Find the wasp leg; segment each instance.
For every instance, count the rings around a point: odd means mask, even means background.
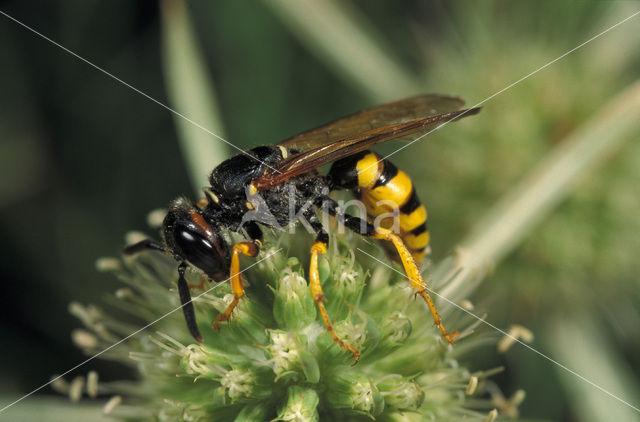
[[[194,308],[188,285],[185,278],[185,271],[188,266],[184,262],[179,265],[178,270],[179,275],[178,282],[178,289],[183,311],[188,328],[193,337],[199,342],[202,343],[203,339],[197,327]]]
[[[238,304],[240,299],[246,294],[242,285],[240,274],[239,255],[241,254],[252,257],[258,256],[258,242],[254,241],[255,242],[241,242],[233,246],[232,253],[230,271],[231,286],[234,297],[233,301],[229,305],[224,312],[218,315],[212,325],[214,329],[219,330],[219,323],[222,321],[228,321],[233,311]]]
[[[340,213],[338,209],[338,204],[330,198],[325,198],[322,203],[322,208],[337,218],[348,228],[353,231],[372,238],[384,240],[391,242],[399,254],[402,264],[412,286],[415,290],[417,295],[420,295],[426,302],[430,310],[435,324],[440,330],[447,343],[454,344],[454,339],[459,334],[455,331],[448,333],[444,326],[434,303],[429,295],[427,286],[423,279],[419,269],[410,250],[404,243],[401,237],[395,234],[390,230],[380,227],[375,227],[368,222],[360,218]],[[360,229],[364,227],[364,232]]]
[[[130,255],[145,251],[153,250],[155,251],[166,252],[165,247],[161,244],[150,239],[145,239],[141,241],[131,245],[125,247],[124,252],[126,255]]]
[[[328,314],[324,305],[325,299],[320,281],[318,266],[318,255],[322,255],[326,253],[328,249],[328,244],[329,238],[327,233],[322,226],[315,213],[307,217],[311,225],[317,233],[316,239],[310,250],[311,255],[309,273],[309,283],[312,295],[320,311],[327,330],[331,335],[334,341],[342,348],[351,352],[354,356],[355,364],[359,361],[360,357],[359,351],[347,344],[343,342],[335,332]]]
[[[416,294],[422,296],[426,302],[431,312],[435,324],[440,330],[443,336],[449,344],[454,344],[454,338],[458,335],[458,331],[447,332],[437,311],[436,307],[429,294],[426,284],[423,279],[410,250],[406,246],[400,237],[389,230],[384,228],[379,227],[375,229],[375,233],[372,237],[378,239],[384,240],[392,242],[398,253],[401,259],[402,264],[413,288],[416,290]]]

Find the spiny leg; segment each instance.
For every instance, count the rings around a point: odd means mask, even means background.
[[[455,331],[448,333],[444,326],[433,301],[428,293],[427,286],[423,279],[410,250],[406,246],[400,237],[389,230],[381,227],[375,227],[363,219],[345,214],[340,213],[338,209],[338,204],[330,198],[324,198],[322,202],[322,209],[332,215],[337,217],[345,226],[351,230],[366,236],[392,242],[400,257],[403,266],[412,286],[416,290],[416,294],[421,296],[426,302],[430,310],[435,324],[440,330],[447,343],[454,344],[454,339],[459,334]]]
[[[259,241],[255,241],[253,242],[241,242],[233,246],[232,251],[230,271],[230,275],[232,291],[234,298],[223,313],[219,313],[212,325],[214,329],[219,330],[219,322],[229,320],[233,311],[238,304],[240,299],[246,294],[242,285],[240,274],[239,255],[241,254],[252,257],[258,256],[258,247]]]
[[[320,281],[318,266],[318,256],[326,253],[328,249],[328,244],[329,238],[327,233],[322,226],[314,212],[305,215],[312,227],[317,233],[316,239],[310,250],[311,255],[309,273],[309,283],[313,299],[320,311],[327,330],[331,335],[334,341],[342,348],[349,351],[353,354],[355,360],[354,364],[358,362],[360,358],[360,353],[356,349],[342,341],[335,332],[325,307],[324,303],[326,299],[324,295]]]
[[[426,302],[431,312],[435,324],[440,330],[443,336],[449,344],[454,344],[454,338],[458,335],[458,331],[447,332],[438,313],[435,305],[430,296],[426,285],[411,253],[400,237],[389,230],[384,228],[378,227],[375,232],[371,237],[392,242],[400,256],[402,264],[412,286],[416,290],[416,294],[422,296]]]

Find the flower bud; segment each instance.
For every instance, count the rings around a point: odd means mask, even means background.
[[[314,356],[301,344],[300,339],[285,331],[275,330],[268,330],[271,340],[271,344],[264,349],[271,358],[269,362],[273,371],[276,375],[276,380],[286,377],[290,377],[295,378],[303,375],[307,382],[317,383],[320,376],[320,372],[318,364]]]
[[[244,407],[240,413],[235,418],[234,422],[245,422],[264,421],[269,419],[268,416],[270,410],[268,405],[264,403],[253,405],[248,405]]]
[[[369,377],[348,367],[343,367],[342,370],[336,371],[329,381],[329,386],[327,390],[326,397],[331,406],[349,413],[365,415],[370,417],[374,417],[380,414],[384,409],[384,399],[374,384]]]
[[[214,351],[204,346],[197,344],[190,344],[183,349],[181,363],[187,374],[194,375],[198,378],[214,378],[216,375],[213,365],[219,360],[214,357]]]
[[[259,398],[259,393],[256,388],[257,386],[257,379],[256,374],[246,369],[232,369],[225,372],[220,379],[221,388],[223,388],[232,402],[242,401]]]
[[[409,337],[412,331],[412,325],[408,316],[401,312],[394,312],[386,318],[382,324],[381,329],[381,341],[379,347],[382,351],[387,352],[405,344]]]
[[[288,329],[299,329],[309,324],[315,320],[316,316],[316,308],[308,285],[304,277],[290,267],[287,267],[282,273],[277,285],[273,309],[273,314],[276,321],[281,327]]]
[[[396,376],[390,375],[379,381],[376,385],[384,397],[385,405],[393,409],[401,411],[415,411],[421,406],[425,398],[425,393],[415,381],[404,378],[399,375]]]
[[[249,297],[243,297],[231,315],[230,320],[220,323],[219,327],[221,332],[225,332],[235,344],[261,344],[267,341],[267,337],[264,330],[265,326],[265,322],[270,320],[269,311],[262,306],[258,301],[253,300]],[[195,303],[202,302],[213,308],[217,311],[212,318],[213,320],[216,315],[224,312],[234,299],[233,294],[229,292],[221,296],[210,294],[203,294]]]
[[[319,421],[319,416],[317,410],[319,402],[319,397],[315,390],[304,388],[300,386],[291,386],[287,391],[287,400],[280,409],[276,420],[283,421],[308,422]]]
[[[330,314],[335,316],[337,320],[346,318],[350,310],[350,305],[358,306],[365,284],[365,277],[364,272],[360,266],[355,262],[353,251],[349,250],[347,256],[335,254],[331,257],[330,279],[324,285],[325,295],[328,299],[327,309]]]
[[[369,352],[374,350],[380,339],[380,332],[376,323],[372,318],[368,318],[366,314],[357,308],[352,307],[352,313],[350,318],[339,323],[334,327],[337,335],[345,342],[358,350]]]

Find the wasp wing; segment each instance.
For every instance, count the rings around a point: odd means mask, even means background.
[[[344,139],[381,127],[423,118],[432,115],[451,112],[458,110],[465,104],[461,98],[436,94],[425,94],[400,100],[357,112],[333,122],[324,125],[289,138],[278,144],[287,148],[303,151]]]
[[[477,114],[481,108],[468,109],[432,115],[399,123],[384,125],[360,132],[339,140],[327,143],[293,155],[252,182],[256,188],[263,189],[280,184],[292,177],[307,173],[326,164],[365,150],[374,145],[395,139],[399,139],[411,136],[422,135],[439,126],[466,116]]]

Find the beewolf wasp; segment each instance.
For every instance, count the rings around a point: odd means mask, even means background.
[[[457,332],[447,333],[418,269],[428,249],[429,239],[426,210],[419,200],[409,175],[368,148],[390,140],[405,138],[414,139],[447,122],[478,113],[480,108],[460,110],[465,101],[455,97],[429,94],[404,99],[362,111],[290,138],[276,145],[257,147],[224,161],[213,170],[209,178],[210,186],[203,189],[204,197],[195,204],[182,197],[173,201],[163,222],[163,243],[147,239],[127,247],[124,253],[131,254],[146,250],[157,250],[172,255],[178,262],[178,289],[187,325],[194,338],[199,342],[203,341],[197,325],[185,272],[189,265],[217,283],[230,277],[234,299],[212,324],[217,329],[220,322],[228,320],[244,293],[240,275],[239,255],[255,257],[262,246],[262,232],[259,224],[269,226],[269,222],[243,221],[243,216],[255,208],[254,196],[259,195],[278,225],[290,224],[289,204],[293,202],[297,211],[309,203],[339,219],[345,227],[367,237],[390,242],[416,293],[424,298],[438,327],[447,342],[452,343]],[[357,363],[360,352],[341,340],[334,331],[324,304],[325,299],[319,277],[318,256],[327,253],[329,237],[311,206],[301,214],[317,235],[310,249],[309,286],[326,327],[336,343],[353,354]],[[367,220],[342,213],[336,202],[327,195],[329,191],[349,190],[365,204]],[[384,227],[374,227],[372,222],[375,217],[389,211],[388,207],[378,205],[381,200],[395,203],[400,226],[397,232]],[[223,236],[225,231],[241,232],[247,240],[230,246]],[[319,167],[331,163],[331,167],[326,175],[319,174]],[[285,187],[292,184],[296,190]]]

